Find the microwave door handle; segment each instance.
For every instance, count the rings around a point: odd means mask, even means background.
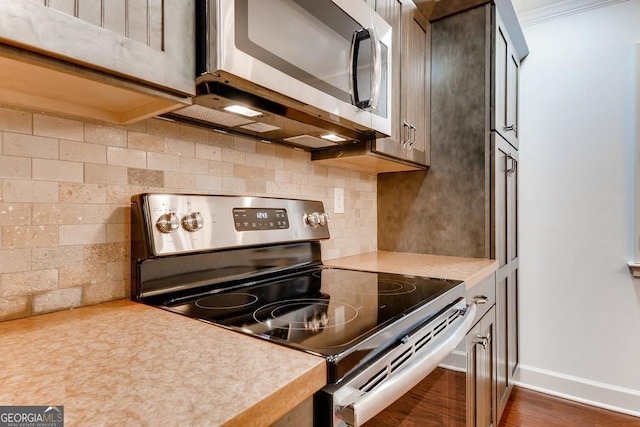
[[[357,64],[356,64],[359,45],[359,37],[360,33],[363,29],[358,30],[354,31],[351,44],[350,53],[348,74],[349,76],[349,87],[351,98],[351,102],[353,106],[358,106],[359,102],[357,90]]]
[[[349,76],[350,92],[352,104],[361,109],[366,109],[368,108],[375,109],[378,103],[382,81],[382,66],[381,49],[379,39],[374,26],[369,28],[362,28],[355,31],[352,38],[352,42],[350,51],[349,70]],[[357,66],[360,49],[360,43],[369,38],[371,42],[371,55],[373,64],[371,72],[371,77],[370,98],[366,101],[361,101],[358,91],[358,74]]]
[[[376,30],[374,26],[373,26],[368,29],[371,39],[371,46],[373,62],[373,66],[371,84],[370,98],[368,107],[375,110],[377,107],[381,90],[382,78],[382,58],[380,41]]]

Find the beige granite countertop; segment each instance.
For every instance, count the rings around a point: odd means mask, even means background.
[[[0,340],[2,347],[0,358],[0,405],[64,405],[65,425],[236,426],[265,426],[274,421],[325,385],[326,371],[324,359],[161,310],[126,300],[113,302],[0,323]]]
[[[468,290],[497,270],[498,264],[497,260],[458,257],[396,252],[377,251],[368,253],[324,261],[325,265],[334,267],[403,274],[465,281]]]
[[[111,425],[268,426],[325,385],[326,371],[324,359],[151,307],[125,300],[0,323],[0,340],[2,347],[0,362],[0,405],[64,405],[65,425]],[[380,251],[324,261],[327,266],[461,280],[470,288],[497,270],[497,262],[493,260]]]

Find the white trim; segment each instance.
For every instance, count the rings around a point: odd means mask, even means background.
[[[628,265],[630,273],[632,274],[634,278],[640,278],[640,263],[634,262],[628,262]],[[638,236],[636,236],[636,241],[638,238]],[[638,200],[637,196],[635,200]],[[636,217],[637,219],[637,214]]]
[[[623,2],[629,0],[565,0],[518,14],[519,21],[523,27],[570,15],[613,4]]]
[[[633,113],[635,117],[635,149],[634,174],[635,176],[634,189],[634,262],[629,262],[629,267],[634,277],[640,277],[640,44],[635,44],[635,100]]]
[[[467,354],[463,351],[455,349],[457,350],[452,351],[439,366],[446,369],[452,370],[458,372],[466,372],[467,364],[466,366],[467,358]]]
[[[533,367],[520,364],[516,385],[525,388],[562,398],[634,416],[640,417],[640,391],[615,386]]]

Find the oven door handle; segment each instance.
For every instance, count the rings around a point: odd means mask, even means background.
[[[477,307],[475,303],[468,306],[462,320],[457,327],[445,332],[439,339],[439,344],[429,351],[417,357],[405,367],[374,389],[364,394],[352,403],[345,405],[340,405],[339,415],[349,426],[358,427],[365,423],[414,387],[434,370],[458,345],[464,338],[471,327],[475,318]]]

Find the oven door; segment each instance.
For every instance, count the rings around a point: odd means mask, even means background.
[[[315,396],[315,411],[316,425],[339,426],[378,426],[399,425],[407,416],[404,406],[413,404],[407,399],[416,399],[412,389],[423,384],[439,383],[438,387],[429,386],[424,397],[427,407],[442,411],[442,404],[462,405],[459,411],[463,418],[466,411],[466,376],[464,367],[458,369],[448,364],[455,362],[456,349],[466,349],[465,338],[473,323],[476,311],[476,305],[465,306],[462,301],[427,323],[422,325],[399,339],[397,345],[373,361],[367,362],[364,367],[336,384],[327,386]],[[442,386],[453,393],[462,392],[462,400],[447,402],[448,398],[443,398],[437,389]],[[419,417],[413,425],[429,425],[429,418],[434,416],[420,410]],[[441,418],[434,418],[434,425],[465,425],[464,421],[460,423],[442,424]]]
[[[409,426],[486,427],[498,425],[495,417],[496,411],[494,391],[494,363],[496,351],[493,335],[494,313],[492,308],[481,320],[476,322],[456,348],[425,378],[409,391],[365,424],[365,427]]]
[[[199,64],[201,77],[229,74],[365,127],[384,135],[391,135],[391,99],[389,95],[391,82],[391,27],[363,1],[343,0],[208,0],[210,8],[218,7],[209,19],[207,64]]]

